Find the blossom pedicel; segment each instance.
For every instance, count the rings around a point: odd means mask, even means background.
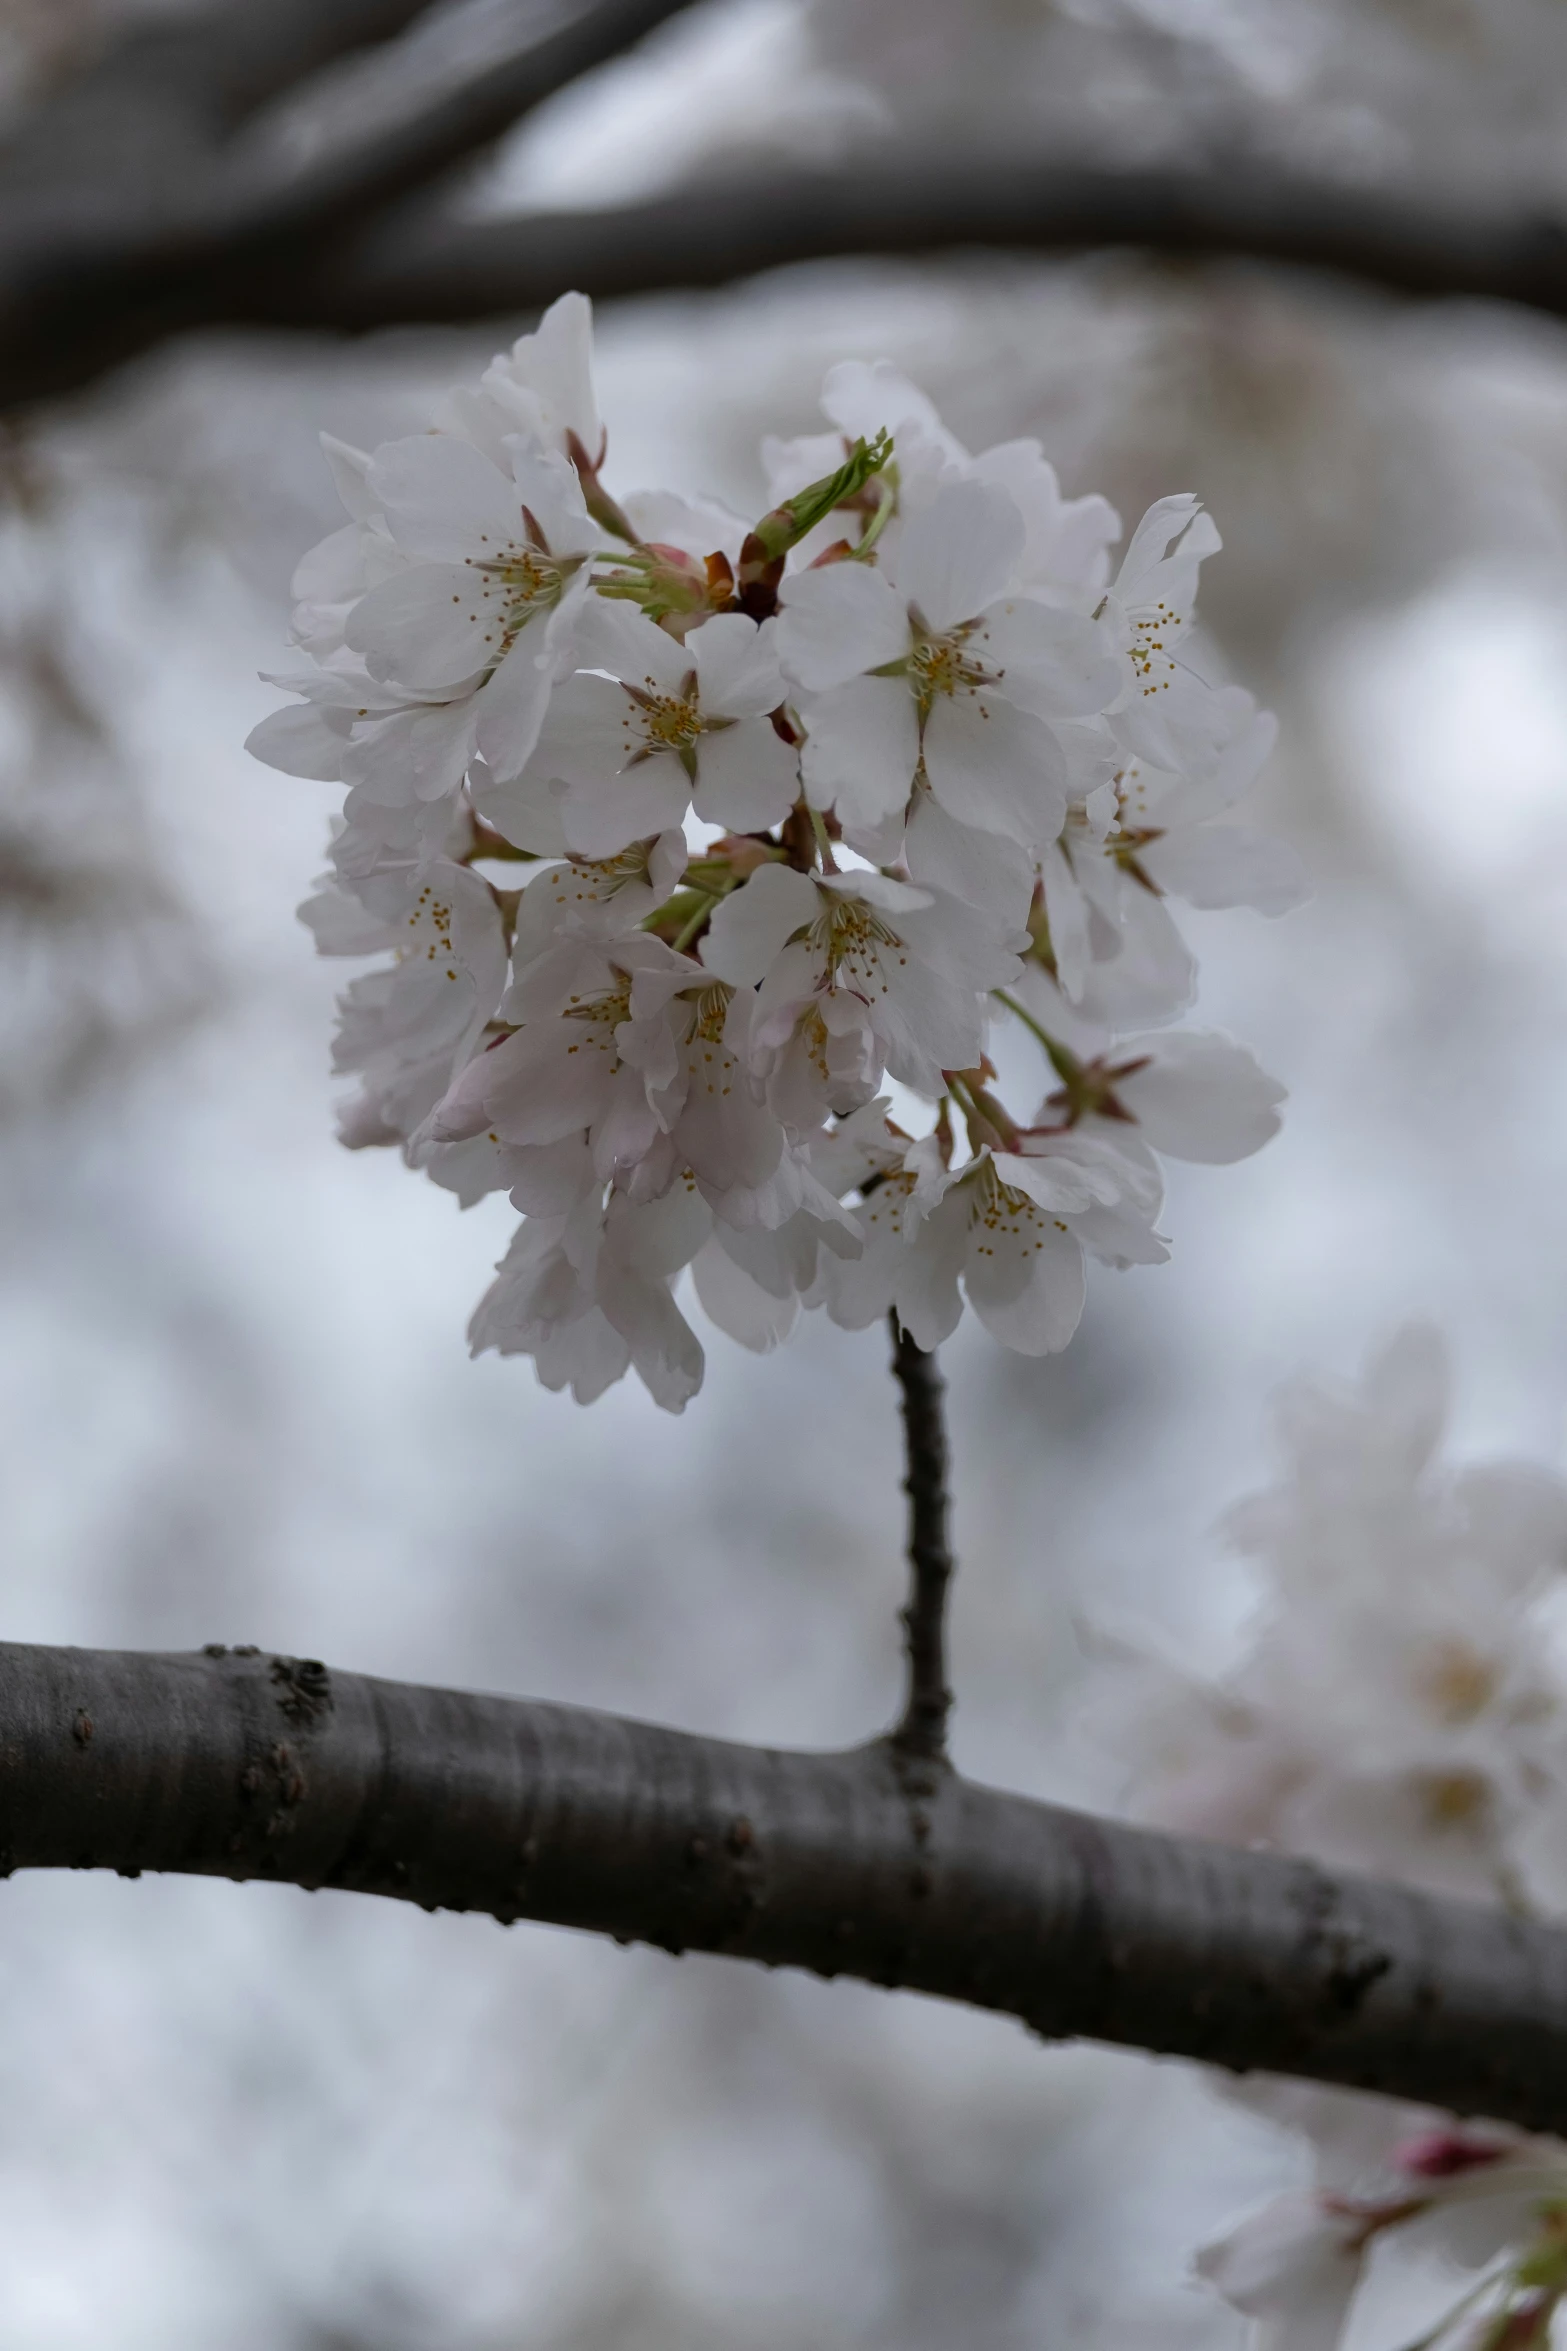
[[[616,499],[605,486],[586,300],[569,294],[424,433],[365,454],[325,444],[349,520],[300,565],[293,638],[307,666],[275,680],[302,698],[258,726],[249,747],[272,766],[347,786],[327,880],[303,910],[324,954],[386,954],[345,992],[334,1065],[359,1083],[341,1123],[348,1144],[389,1143],[465,1202],[505,1189],[525,1220],[471,1326],[474,1347],[532,1355],[542,1380],[587,1401],[634,1367],[660,1405],[678,1411],[702,1380],[702,1351],[673,1294],[686,1267],[708,1318],[751,1348],[775,1345],[804,1304],[855,1328],[893,1309],[922,1347],[948,1336],[967,1301],[1004,1344],[1037,1355],[1065,1345],[1082,1312],[1085,1252],[1116,1266],[1162,1260],[1160,1152],[1216,1163],[1244,1156],[1275,1132],[1281,1089],[1228,1038],[1166,1026],[1190,1005],[1195,974],[1168,900],[1282,911],[1299,893],[1288,853],[1229,820],[1273,736],[1245,693],[1208,683],[1186,656],[1199,566],[1219,537],[1190,496],[1157,503],[1111,571],[1118,520],[1102,499],[1067,500],[1031,440],[970,456],[894,369],[847,363],[827,376],[828,435],[765,448],[775,506],[756,525],[663,492]],[[1025,1115],[1006,1104],[988,1048],[992,1023],[1009,1024],[1042,1058]],[[887,1079],[934,1106],[920,1137],[888,1118]],[[521,889],[489,877],[533,865]]]

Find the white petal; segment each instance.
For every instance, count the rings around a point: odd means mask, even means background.
[[[692,631],[685,642],[698,673],[701,708],[704,716],[752,717],[778,709],[784,699],[784,685],[778,663],[776,622],[770,620],[760,626],[738,613],[715,616]]]
[[[689,498],[670,491],[633,492],[620,499],[622,510],[642,539],[676,548],[699,559],[717,550],[736,563],[748,529],[747,522],[714,500]]]
[[[952,1193],[901,1247],[895,1266],[893,1298],[903,1325],[921,1348],[931,1351],[951,1335],[962,1315],[962,1298],[957,1284],[966,1246],[967,1204]],[[851,1264],[841,1270],[852,1277],[856,1270]]]
[[[611,857],[634,841],[683,824],[690,797],[689,779],[673,754],[661,753],[621,772],[569,784],[562,802],[562,819],[569,847],[576,854],[593,858]]]
[[[1200,562],[1223,545],[1215,525],[1191,492],[1158,499],[1141,518],[1126,551],[1115,582],[1115,595],[1122,604],[1132,607],[1160,597],[1174,604],[1178,624],[1188,621]]]
[[[1005,834],[1036,855],[1058,836],[1066,814],[1064,762],[1054,735],[1043,722],[998,696],[939,696],[929,714],[924,735],[925,764],[932,791],[955,820]]]
[[[287,774],[323,781],[342,780],[344,755],[348,747],[347,734],[331,727],[320,710],[310,704],[298,704],[276,710],[258,724],[246,739],[245,747],[255,758]]]
[[[1117,1042],[1116,1059],[1149,1055],[1145,1066],[1117,1084],[1117,1095],[1153,1149],[1203,1164],[1230,1164],[1254,1153],[1279,1130],[1278,1106],[1286,1090],[1264,1072],[1248,1050],[1216,1032],[1192,1031],[1169,1035],[1132,1036]]]
[[[537,773],[588,786],[627,765],[643,748],[647,739],[635,704],[620,683],[585,672],[565,679],[553,691],[532,762]]]
[[[910,648],[910,630],[904,601],[882,574],[861,563],[844,561],[790,576],[781,586],[777,644],[783,669],[793,684],[812,692],[829,689],[907,655]]]
[[[767,718],[753,717],[702,734],[697,751],[698,776],[692,799],[701,820],[743,833],[763,830],[783,821],[799,795],[799,754],[795,747],[783,741]]]
[[[407,806],[411,802],[438,802],[457,790],[471,757],[475,709],[471,697],[459,697],[450,702],[414,705],[365,730],[346,750],[342,768],[345,780],[362,788],[367,798],[387,807]]]
[[[1122,669],[1103,631],[1091,621],[1071,611],[1019,597],[991,606],[971,642],[971,650],[995,672],[1005,671],[1004,690],[1008,697],[1044,718],[1083,718],[1103,711],[1116,697]]]
[[[576,291],[562,295],[546,310],[536,331],[518,338],[509,352],[494,360],[480,379],[484,390],[509,416],[549,448],[563,448],[567,431],[574,432],[592,461],[598,460],[602,435],[592,379],[592,308],[589,299]]]
[[[422,563],[448,563],[501,557],[524,538],[520,496],[512,483],[475,448],[449,434],[426,433],[387,443],[376,452],[369,471],[370,486],[384,507],[389,528],[404,553]]]
[[[1201,2250],[1194,2267],[1235,2309],[1268,2322],[1275,2351],[1337,2351],[1361,2275],[1361,2252],[1353,2245],[1358,2228],[1353,2212],[1339,2215],[1325,2211],[1320,2197],[1307,2191],[1283,2194],[1241,2222],[1227,2237]]]
[[[379,501],[368,486],[368,475],[372,460],[371,456],[323,431],[320,436],[320,445],[344,508],[358,522],[371,522],[379,517]]]
[[[788,1337],[798,1316],[799,1302],[796,1296],[773,1297],[738,1266],[715,1234],[693,1260],[693,1281],[701,1307],[718,1328],[754,1353],[769,1353]]]
[[[394,679],[413,689],[432,690],[452,687],[478,675],[497,657],[505,634],[505,600],[485,576],[459,564],[425,564],[393,576],[368,592],[349,614],[344,630],[345,643],[364,655],[375,676]]]
[[[946,484],[926,509],[912,517],[900,538],[894,569],[898,592],[927,628],[939,633],[980,615],[1004,593],[1023,547],[1023,521],[1012,499],[1002,490],[973,482]]]
[[[566,787],[536,767],[523,776],[500,781],[482,766],[476,766],[470,783],[476,812],[515,846],[542,858],[566,856],[568,847],[562,809]]]
[[[481,693],[477,722],[477,745],[492,772],[503,779],[518,775],[534,753],[550,699],[555,667],[548,613],[539,613],[522,629]]]
[[[542,454],[512,438],[506,447],[519,514],[525,507],[524,524],[530,515],[545,549],[556,557],[585,554],[599,543],[600,534],[589,517],[575,472],[564,458],[553,453]]]
[[[686,677],[695,665],[692,653],[629,603],[592,594],[585,604],[579,626],[578,659],[584,668],[603,670],[642,689],[658,694],[678,694]]]
[[[929,792],[917,793],[910,814],[906,838],[907,865],[915,881],[945,889],[987,915],[1001,933],[1011,933],[1026,922],[1034,883],[1034,866],[1028,854],[1019,844],[1000,834],[958,823]]]
[[[1066,1347],[1080,1322],[1087,1289],[1081,1248],[1069,1235],[1058,1230],[1050,1216],[1031,1207],[1027,1214],[1003,1205],[979,1245],[970,1245],[964,1276],[968,1299],[992,1336],[1015,1352],[1036,1358]]]
[[[837,807],[845,826],[868,826],[901,812],[911,790],[919,756],[918,716],[914,697],[905,679],[862,677],[813,698],[801,709],[808,736],[801,754],[801,771],[813,806]]]
[[[299,919],[313,932],[318,953],[327,956],[355,956],[380,952],[397,944],[396,926],[370,911],[342,890],[331,886],[307,899],[297,910]]]
[[[1201,909],[1246,905],[1272,917],[1289,911],[1307,897],[1307,885],[1294,849],[1285,840],[1233,824],[1205,824],[1167,833],[1140,853],[1140,863],[1159,887]]]
[[[630,1346],[632,1365],[658,1406],[677,1414],[702,1386],[705,1359],[698,1339],[673,1301],[669,1288],[661,1281],[628,1274],[606,1289],[600,1303],[605,1317]]]
[[[794,933],[815,921],[821,905],[817,888],[807,876],[785,865],[771,862],[759,867],[746,882],[727,896],[715,910],[700,950],[703,966],[737,986],[755,985],[762,980]]]
[[[952,454],[961,455],[958,443],[952,442],[931,399],[890,362],[884,359],[870,363],[854,360],[837,363],[826,372],[820,404],[823,412],[849,438],[873,439],[878,431],[913,431],[949,443]]]

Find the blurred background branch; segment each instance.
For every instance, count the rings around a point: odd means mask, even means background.
[[[1127,248],[1185,260],[1233,257],[1330,272],[1400,296],[1495,299],[1567,316],[1567,215],[1549,202],[1442,197],[1311,173],[1240,147],[1179,168],[1100,167],[991,146],[915,145],[823,169],[781,168],[768,157],[629,204],[474,220],[436,184],[476,161],[542,101],[629,49],[688,0],[465,0],[421,14],[411,0],[334,0],[334,5],[209,12],[177,27],[138,31],[43,99],[0,153],[0,402],[9,408],[86,385],[108,365],[194,327],[265,325],[345,332],[536,311],[568,286],[604,296],[721,285],[781,265],[831,257],[935,254],[973,248],[1051,253]]]
[[[325,7],[304,3],[260,10],[217,10],[175,30],[140,31],[43,101],[0,155],[0,339],[6,352],[0,395],[7,404],[71,388],[175,330],[257,314],[268,286],[308,272],[327,237],[491,144],[538,103],[678,11],[686,0],[528,0],[524,6],[438,8],[420,32],[355,80],[350,107],[336,106],[322,69],[374,42],[388,42],[419,13],[409,0],[348,0]],[[303,110],[287,120],[282,100],[304,100]]]

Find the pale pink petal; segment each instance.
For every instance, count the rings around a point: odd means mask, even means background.
[[[781,738],[766,718],[742,718],[728,726],[702,733],[697,751],[698,774],[693,800],[699,818],[737,832],[757,832],[781,822],[800,795],[799,751]]]
[[[794,933],[815,921],[821,905],[817,888],[807,876],[778,862],[763,865],[716,908],[703,941],[701,955],[704,966],[732,984],[745,987],[761,981]]]

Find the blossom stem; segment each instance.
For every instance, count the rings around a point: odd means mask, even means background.
[[[700,890],[701,902],[696,906],[671,943],[675,952],[685,952],[710,919],[713,909],[722,893]]]
[[[994,998],[1023,1023],[1043,1048],[1058,1076],[1068,1085],[1080,1074],[1082,1066],[1072,1054],[1048,1033],[1019,1000],[1005,989],[998,988],[991,991]]]
[[[901,1390],[906,1470],[903,1486],[908,1499],[908,1552],[911,1574],[909,1598],[902,1613],[908,1678],[904,1712],[891,1740],[905,1754],[927,1761],[946,1761],[946,1723],[952,1702],[946,1667],[946,1601],[953,1565],[948,1536],[948,1453],[942,1406],[943,1387],[934,1354],[917,1347],[893,1310],[889,1318],[893,1345],[893,1371]]]
[[[809,812],[813,832],[821,858],[823,873],[836,874],[839,870],[833,852],[832,842],[823,814],[813,807]]]

